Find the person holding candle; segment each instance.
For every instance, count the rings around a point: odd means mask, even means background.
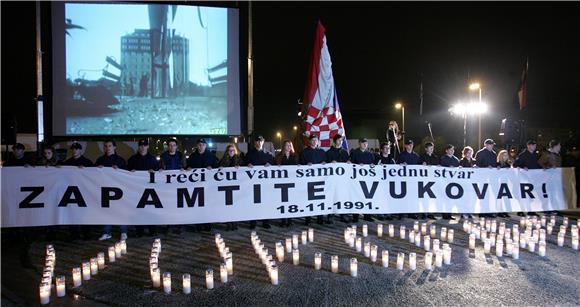
[[[127,165],[125,160],[115,152],[117,146],[114,140],[109,139],[104,141],[103,146],[103,150],[105,154],[97,159],[95,163],[99,168],[106,167],[110,167],[114,169],[127,169]],[[111,234],[112,226],[110,225],[105,225],[103,229],[103,233],[99,240],[99,241],[108,240],[112,238]],[[121,240],[126,240],[128,236],[127,235],[128,226],[124,225],[120,225],[121,235]]]
[[[281,151],[277,156],[276,154],[275,161],[278,166],[284,165],[298,165],[298,157],[294,149],[293,143],[289,140],[284,140]],[[292,223],[291,218],[281,219],[280,227],[289,227]]]
[[[310,166],[314,164],[325,164],[327,159],[326,154],[324,150],[318,147],[319,141],[318,136],[313,134],[308,137],[309,140],[308,145],[302,152],[300,155],[300,159],[299,161],[301,165],[306,165]],[[322,215],[317,216],[317,224],[323,224],[324,220]],[[309,225],[311,220],[310,216],[305,217],[305,225]]]
[[[256,134],[254,141],[254,147],[249,149],[247,154],[245,157],[245,161],[248,167],[250,167],[262,165],[266,167],[271,166],[274,162],[273,157],[271,153],[266,151],[263,147],[265,140],[261,134]],[[271,228],[268,220],[262,220],[262,227],[267,229]],[[252,220],[250,223],[250,229],[254,229],[256,226],[256,220]]]

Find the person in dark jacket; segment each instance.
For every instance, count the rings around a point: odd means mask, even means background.
[[[549,143],[548,149],[541,154],[539,161],[538,159],[538,163],[543,169],[550,168],[557,168],[562,166],[562,159],[560,155],[561,145],[560,141],[556,139],[552,139]]]
[[[375,161],[375,157],[373,153],[371,153],[368,149],[368,141],[366,138],[362,138],[360,139],[359,140],[359,147],[353,150],[351,154],[351,162],[355,164],[365,164],[367,165],[374,164]]]
[[[327,163],[338,162],[348,162],[350,158],[349,155],[348,151],[345,150],[342,146],[344,139],[343,141],[343,136],[339,134],[336,134],[333,138],[333,142],[331,147],[326,151],[326,161]]]
[[[458,158],[454,156],[454,147],[452,144],[448,144],[445,148],[445,155],[442,156],[440,161],[440,165],[444,167],[459,167],[460,163],[459,159]]]
[[[250,167],[263,165],[264,166],[269,166],[274,163],[272,154],[265,151],[263,147],[265,140],[262,135],[258,134],[255,139],[253,148],[250,148],[246,156],[246,164]],[[267,229],[271,228],[269,220],[262,220],[262,227]],[[252,220],[250,223],[250,228],[253,229],[256,227],[256,220]]]
[[[493,150],[495,143],[492,139],[486,139],[484,142],[484,147],[479,150],[475,155],[476,165],[478,167],[496,167],[497,165],[496,154]]]
[[[243,160],[234,144],[227,144],[224,154],[222,158],[219,162],[219,168],[226,167],[233,167],[237,168],[244,165]],[[226,231],[238,230],[238,226],[236,222],[227,222],[226,225]]]
[[[300,164],[303,165],[322,164],[326,164],[326,154],[324,150],[318,147],[319,141],[318,136],[314,135],[309,135],[309,141],[308,146],[302,152],[300,156]],[[324,224],[324,219],[322,215],[317,216],[317,224]],[[309,225],[311,221],[311,217],[307,216],[305,219],[305,224]],[[332,221],[328,220],[329,224]]]
[[[160,169],[165,170],[183,170],[185,166],[185,157],[178,149],[177,140],[173,139],[167,140],[167,151],[163,152],[160,157]]]
[[[419,165],[420,159],[419,155],[415,152],[413,151],[414,143],[412,139],[407,139],[405,142],[405,150],[400,154],[398,159],[397,162],[398,164],[411,165]]]
[[[116,142],[113,140],[106,140],[103,144],[105,154],[97,159],[95,164],[99,167],[111,167],[115,169],[126,169],[126,164],[125,160],[116,153]],[[112,239],[111,233],[112,227],[111,225],[105,225],[103,229],[103,234],[99,239],[100,241]],[[121,235],[121,240],[126,240],[128,236],[127,235],[128,226],[124,225],[120,225]]]
[[[94,166],[93,162],[85,157],[82,153],[82,144],[76,142],[72,144],[70,148],[72,152],[72,157],[66,160],[62,163],[62,165],[83,167],[90,167]]]
[[[298,165],[298,158],[294,150],[293,143],[289,140],[285,140],[283,143],[281,152],[277,154],[275,158],[275,162],[278,166],[287,165]],[[289,217],[280,221],[280,227],[286,227],[292,225],[292,221]]]
[[[209,169],[218,167],[218,161],[216,157],[207,149],[207,143],[205,139],[201,138],[197,140],[196,151],[192,153],[186,161],[186,165],[188,170],[194,168],[207,168]]]
[[[159,163],[153,155],[148,152],[149,147],[149,143],[147,139],[140,139],[138,142],[138,148],[137,153],[130,157],[127,164],[127,169],[133,172],[136,171],[143,171],[154,172],[159,170]],[[155,225],[146,225],[148,226],[136,225],[136,233],[137,237],[143,236],[145,227],[148,229],[149,235],[153,236],[157,234],[157,230]]]
[[[511,168],[512,166],[511,162],[509,159],[509,155],[507,150],[500,150],[497,156],[497,167],[500,168]]]
[[[379,165],[388,164],[396,164],[396,162],[393,157],[391,153],[391,144],[388,142],[383,142],[380,148],[380,152],[376,155],[375,160],[375,164]]]
[[[462,158],[460,161],[460,166],[463,167],[470,167],[468,168],[474,167],[476,162],[473,156],[474,151],[472,147],[466,145],[463,149],[462,154]]]
[[[420,164],[425,165],[439,165],[440,162],[438,157],[434,154],[434,145],[432,142],[428,142],[424,144],[425,153],[424,154],[420,156],[420,161],[419,159]]]
[[[7,161],[3,163],[3,166],[31,166],[33,162],[29,160],[31,159],[26,158],[24,153],[25,149],[24,145],[20,143],[15,143],[12,147],[13,154],[12,155]]]
[[[54,154],[54,148],[50,146],[45,148],[44,147],[43,152],[41,158],[37,161],[37,165],[40,166],[47,166],[45,167],[52,166],[57,166],[58,162],[55,155]]]
[[[538,162],[539,157],[536,152],[537,144],[535,140],[529,139],[526,144],[527,149],[520,153],[515,161],[514,166],[515,167],[527,169],[539,169],[541,168]]]

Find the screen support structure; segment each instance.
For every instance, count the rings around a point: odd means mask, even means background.
[[[252,37],[252,1],[249,1],[248,6],[248,56],[247,60],[248,64],[248,136],[252,135],[254,127],[254,115],[253,92],[253,60]]]
[[[36,3],[36,72],[36,96],[37,118],[37,148],[42,147],[38,145],[41,145],[44,141],[44,106],[42,74],[42,59],[41,36],[41,10],[40,3],[38,0]]]

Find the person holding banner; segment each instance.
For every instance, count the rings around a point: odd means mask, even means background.
[[[512,165],[510,159],[509,161],[509,156],[508,151],[504,149],[505,150],[500,150],[497,156],[497,167],[500,168],[512,168]]]
[[[396,164],[396,162],[391,154],[391,144],[388,142],[383,142],[381,145],[379,154],[376,155],[375,160],[375,164],[380,165]]]
[[[560,155],[561,145],[559,140],[554,139],[549,142],[549,148],[544,152],[542,154],[538,162],[541,167],[545,169],[548,168],[554,168],[562,166],[562,159]]]
[[[220,169],[223,167],[233,167],[237,168],[243,165],[243,160],[240,156],[235,145],[233,144],[227,144],[224,154],[222,158],[219,162]],[[238,226],[236,222],[227,222],[226,225],[226,231],[238,230]]]
[[[398,164],[409,165],[419,165],[420,163],[420,159],[419,155],[415,152],[413,151],[414,143],[412,139],[407,139],[405,142],[405,150],[400,154],[398,159],[397,162]]]
[[[350,159],[349,154],[342,146],[344,140],[342,135],[336,134],[332,140],[332,145],[326,152],[326,163],[343,162],[350,162],[349,159]]]
[[[303,165],[324,164],[326,163],[326,154],[324,150],[318,147],[318,137],[313,134],[308,137],[309,141],[308,146],[302,152],[300,156],[300,164]],[[324,222],[323,216],[317,216],[317,224],[323,224]],[[305,219],[305,224],[309,225],[311,221],[311,217],[307,216]],[[327,217],[327,223],[332,223],[331,219]]]
[[[454,147],[452,144],[448,144],[445,148],[445,155],[442,156],[440,161],[440,165],[444,167],[458,167],[460,166],[460,162],[458,158],[454,156]]]
[[[126,164],[125,160],[116,153],[116,142],[113,140],[106,140],[103,144],[105,154],[97,159],[95,164],[100,168],[105,167],[111,167],[115,169],[126,169]],[[112,238],[111,231],[113,226],[109,225],[105,225],[103,229],[103,233],[99,240],[99,241],[108,240]],[[128,225],[120,225],[121,235],[121,240],[126,240],[128,236],[127,235]]]
[[[496,143],[491,139],[486,139],[484,142],[484,147],[479,150],[475,155],[476,165],[478,167],[497,167],[497,161],[496,154],[493,150],[493,148]]]
[[[526,169],[538,169],[541,167],[538,163],[538,156],[536,152],[537,144],[535,140],[529,139],[526,144],[526,149],[520,153],[515,161],[514,167]]]
[[[216,157],[211,152],[207,150],[207,143],[205,139],[201,138],[197,140],[196,151],[191,154],[188,158],[186,162],[187,169],[189,170],[193,168],[206,168],[210,169],[218,167],[218,161]]]
[[[472,147],[469,146],[465,146],[462,151],[462,158],[460,161],[460,166],[470,168],[475,166],[475,159],[473,159],[473,155],[474,151]]]
[[[262,135],[258,134],[254,141],[254,147],[249,149],[246,158],[246,164],[250,167],[262,165],[268,167],[274,163],[272,154],[265,151],[263,147],[265,140]],[[271,228],[268,220],[262,220],[262,227],[267,229]],[[250,223],[250,228],[253,229],[256,227],[256,220],[252,220]]]
[[[62,165],[82,167],[90,167],[94,166],[93,162],[85,157],[82,153],[82,146],[80,143],[74,142],[70,147],[70,148],[72,152],[72,157],[66,160],[62,163]]]
[[[148,152],[149,144],[147,139],[140,139],[138,142],[138,149],[137,153],[129,158],[128,163],[128,170],[133,171],[143,171],[154,172],[159,170],[159,164],[157,160],[153,155]],[[137,237],[142,237],[144,233],[145,226],[137,225],[136,228],[136,233]],[[148,225],[147,227],[150,235],[156,235],[157,233],[156,226],[152,225]]]
[[[281,152],[275,157],[275,161],[277,165],[281,166],[282,165],[298,165],[298,159],[294,150],[293,143],[289,140],[284,140]],[[281,220],[280,226],[285,228],[293,224],[290,218],[286,218]]]
[[[7,161],[3,163],[3,166],[30,166],[32,163],[29,159],[25,157],[24,153],[25,149],[24,145],[20,143],[17,143],[12,146],[13,155]]]
[[[160,170],[183,170],[185,166],[185,156],[181,152],[176,149],[178,149],[177,140],[173,138],[166,141],[168,150],[162,153],[160,157]]]
[[[351,154],[351,162],[355,164],[359,164],[361,165],[365,164],[367,165],[374,164],[375,160],[375,155],[368,150],[368,140],[365,138],[361,138],[359,141],[359,147],[353,150]],[[368,221],[372,221],[372,216],[368,214],[363,215],[364,220]],[[358,214],[353,214],[352,219],[354,223],[358,222],[359,216]],[[380,217],[382,220],[382,215]]]
[[[50,146],[45,148],[44,147],[43,152],[41,158],[38,160],[37,165],[40,166],[47,166],[45,167],[52,166],[57,166],[58,162],[55,157],[54,154],[54,148]]]
[[[439,165],[440,163],[439,159],[434,153],[434,144],[431,142],[426,142],[424,145],[425,152],[424,154],[420,156],[420,164],[425,165]]]

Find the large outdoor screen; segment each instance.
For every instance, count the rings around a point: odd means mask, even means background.
[[[240,135],[239,11],[235,8],[164,4],[70,3],[54,3],[52,7],[53,85],[53,134],[57,136],[94,135]]]

